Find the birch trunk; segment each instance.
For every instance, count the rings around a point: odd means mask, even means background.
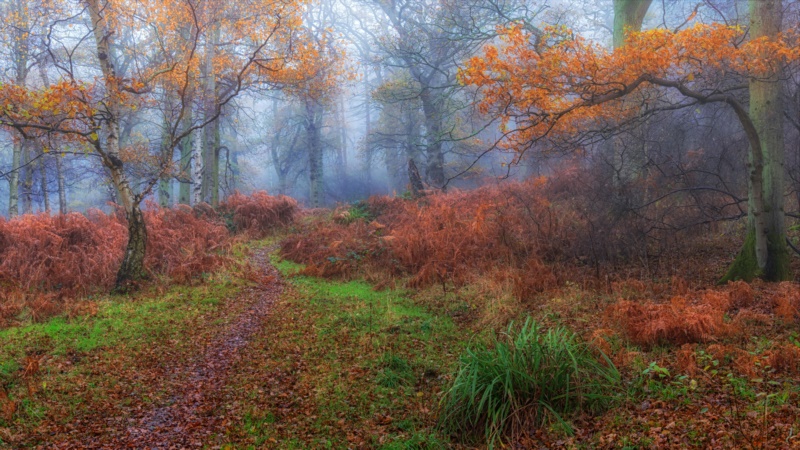
[[[194,133],[191,162],[191,170],[192,188],[191,205],[198,205],[204,201],[203,196],[204,163],[203,152],[203,130],[196,130]]]
[[[103,76],[103,82],[107,99],[105,105],[107,111],[105,148],[98,142],[93,143],[100,154],[103,165],[108,169],[111,180],[116,190],[119,202],[124,211],[128,224],[128,239],[122,263],[118,272],[115,284],[115,291],[126,290],[145,277],[144,260],[146,251],[147,231],[140,205],[141,199],[134,194],[123,168],[123,162],[120,158],[120,122],[122,107],[117,75],[111,59],[111,44],[114,34],[108,27],[103,11],[107,4],[100,4],[100,0],[85,0],[88,11],[94,28],[93,33],[96,46],[98,59]]]

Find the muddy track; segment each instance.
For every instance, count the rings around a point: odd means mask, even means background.
[[[107,417],[106,435],[91,442],[71,442],[57,445],[53,448],[163,449],[214,448],[212,436],[223,433],[227,419],[216,415],[215,411],[220,403],[220,395],[229,375],[229,370],[240,357],[240,350],[249,343],[268,317],[273,305],[279,298],[284,288],[278,272],[268,261],[272,247],[256,251],[252,258],[266,283],[245,291],[235,300],[248,303],[243,312],[233,319],[226,329],[212,341],[198,357],[184,362],[176,360],[167,372],[167,378],[184,381],[172,384],[174,392],[169,393],[170,400],[167,404],[140,411],[124,420],[127,425],[121,426],[121,418]]]

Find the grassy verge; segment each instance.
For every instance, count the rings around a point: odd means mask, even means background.
[[[404,291],[375,292],[369,284],[357,281],[344,283],[300,276],[289,277],[281,305],[277,305],[263,338],[251,346],[235,381],[229,388],[239,411],[228,411],[243,418],[231,431],[230,439],[236,448],[379,448],[383,449],[442,448],[450,439],[440,433],[436,425],[439,401],[471,332],[457,326],[450,315],[435,313],[418,304]],[[301,267],[285,261],[275,263],[284,274],[289,275]]]
[[[123,420],[134,409],[168,401],[166,397],[170,384],[182,382],[169,375],[169,363],[195,355],[205,342],[235,316],[237,293],[251,283],[234,272],[225,270],[206,276],[200,283],[190,286],[155,287],[132,296],[103,296],[83,301],[73,314],[55,317],[45,322],[0,330],[0,384],[3,388],[0,399],[0,447],[20,448],[56,442],[75,433],[90,435],[102,433],[103,421],[96,418],[119,417]]]

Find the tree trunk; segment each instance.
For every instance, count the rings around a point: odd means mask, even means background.
[[[50,206],[49,197],[47,175],[47,170],[45,162],[45,158],[44,154],[40,160],[40,169],[41,185],[43,204],[44,211],[49,214],[51,210]]]
[[[644,18],[653,0],[614,0],[613,4],[614,12],[613,43],[614,48],[621,48],[624,44],[626,32],[633,31],[641,31]]]
[[[204,201],[202,193],[204,174],[203,141],[203,129],[193,131],[194,138],[193,139],[191,174],[192,184],[192,188],[191,205],[198,205]]]
[[[160,177],[158,188],[159,205],[165,208],[170,206],[172,194],[170,174],[169,172],[165,172]],[[169,124],[166,119],[162,129],[161,156],[161,161],[165,164],[172,164],[173,156],[173,152],[170,146],[170,138]]]
[[[287,186],[286,182],[287,174],[283,167],[280,156],[279,148],[280,140],[278,99],[273,97],[272,102],[272,117],[271,121],[272,133],[272,138],[269,151],[273,167],[274,167],[279,182],[278,193],[282,195],[286,195]],[[301,133],[296,132],[294,137],[295,141]],[[291,147],[288,151],[292,151]]]
[[[19,188],[21,165],[23,146],[22,136],[17,139],[14,139],[12,152],[12,165],[9,183],[9,205],[8,214],[11,219],[19,214],[19,208],[18,204],[19,198]]]
[[[337,158],[337,175],[339,178],[340,183],[344,183],[347,175],[347,146],[348,142],[347,135],[347,129],[345,119],[344,103],[341,97],[338,97],[335,103],[336,113],[337,127],[339,130],[339,142]]]
[[[372,180],[372,168],[373,158],[372,149],[370,141],[372,132],[371,123],[371,91],[368,76],[368,71],[365,70],[364,83],[364,96],[365,118],[365,129],[363,161],[364,177],[368,190],[371,190]]]
[[[444,168],[444,158],[442,148],[442,110],[441,100],[434,98],[435,94],[428,88],[423,88],[420,97],[425,118],[426,134],[426,156],[427,160],[426,177],[429,183],[438,188],[443,186],[445,181]]]
[[[213,192],[215,179],[218,180],[218,166],[215,162],[218,149],[215,144],[219,138],[215,135],[218,130],[219,117],[213,122],[204,127],[201,134],[203,138],[203,150],[202,154],[203,160],[202,193],[202,201],[213,203]],[[204,103],[203,107],[204,121],[215,115],[216,111],[217,90],[216,85],[216,76],[214,72],[213,61],[217,43],[219,39],[219,28],[215,25],[206,38],[203,68],[203,74],[205,81],[203,89]]]
[[[179,196],[178,201],[182,204],[189,204],[191,197],[191,173],[192,149],[193,135],[190,134],[184,138],[180,144],[180,163],[179,161],[180,177]],[[192,99],[191,95],[187,95],[186,106],[183,128],[184,130],[192,126],[193,122]]]
[[[56,161],[56,167],[58,188],[59,208],[59,214],[67,214],[67,202],[66,195],[65,180],[63,170],[63,163],[61,155],[56,155],[55,159]]]
[[[146,278],[144,270],[144,261],[146,253],[147,235],[147,231],[143,213],[138,202],[134,202],[129,209],[125,211],[128,224],[128,239],[122,263],[118,272],[115,284],[115,291],[120,292],[125,292],[136,288],[136,283]]]
[[[413,159],[408,159],[408,174],[410,182],[410,190],[413,198],[418,198],[422,196],[424,188],[419,172]]]
[[[641,142],[632,142],[628,145],[621,137],[612,138],[611,142],[614,173],[613,178],[613,183],[617,191],[622,193],[626,184],[640,177],[648,159],[644,133],[647,124],[642,123],[636,130],[636,138]],[[613,0],[614,14],[613,45],[615,49],[623,48],[625,41],[626,33],[641,31],[644,18],[653,0]],[[618,203],[626,208],[625,203],[633,199],[620,196]],[[628,102],[634,105],[641,104],[641,100],[638,95]]]
[[[123,169],[123,162],[120,158],[120,122],[122,103],[119,92],[118,79],[111,57],[112,41],[115,35],[109,28],[103,10],[108,5],[99,3],[100,0],[85,0],[94,27],[93,32],[107,98],[105,105],[107,110],[105,148],[101,147],[99,141],[95,140],[93,144],[100,154],[102,163],[109,171],[110,178],[116,190],[119,202],[125,213],[128,224],[129,235],[122,263],[117,274],[115,290],[124,291],[134,287],[136,282],[144,278],[144,260],[146,249],[146,227],[140,205],[141,199],[134,195]]]
[[[324,190],[323,177],[323,156],[320,127],[322,116],[321,105],[314,99],[310,98],[306,100],[306,130],[309,164],[309,199],[311,207],[320,207],[323,203]]]
[[[32,205],[33,183],[34,174],[33,167],[33,154],[30,143],[26,141],[23,146],[23,164],[22,173],[23,177],[22,184],[22,191],[21,195],[22,199],[22,210],[23,214],[33,214]]]
[[[211,173],[211,188],[210,199],[212,207],[217,207],[219,204],[220,178],[220,169],[221,133],[221,121],[219,117],[210,125],[213,133],[211,159],[212,170]]]
[[[13,37],[14,37],[13,54],[15,70],[15,83],[19,86],[25,86],[28,69],[28,20],[27,9],[21,0],[16,0],[15,5],[16,9],[15,13],[18,23],[15,23]],[[24,138],[20,135],[18,139],[14,139],[12,154],[12,164],[9,185],[9,209],[8,213],[9,217],[16,217],[19,213],[19,195],[20,173],[24,146],[25,148]]]
[[[749,208],[747,234],[744,246],[722,281],[741,279],[748,281],[758,277],[771,281],[791,280],[790,260],[786,242],[784,199],[784,144],[782,99],[780,89],[781,67],[766,76],[749,82],[750,108],[749,114],[759,141],[750,145]],[[750,32],[753,39],[764,37],[775,37],[780,33],[782,18],[782,0],[749,0],[751,20]]]

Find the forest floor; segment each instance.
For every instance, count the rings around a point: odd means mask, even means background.
[[[382,449],[485,448],[481,443],[457,444],[437,426],[440,402],[465,347],[496,332],[478,317],[479,300],[468,288],[453,292],[439,288],[378,290],[366,281],[332,281],[297,274],[303,266],[279,259],[272,250],[274,242],[263,241],[238,254],[240,261],[235,267],[208,275],[191,286],[155,286],[132,297],[91,298],[67,314],[44,322],[0,331],[0,448],[378,448]],[[755,372],[749,377],[736,368],[747,354],[757,366],[766,349],[799,340],[795,325],[756,324],[752,336],[721,344],[735,352],[716,351],[713,345],[690,348],[660,347],[641,349],[609,336],[613,353],[628,355],[620,368],[625,383],[617,407],[599,416],[578,415],[569,419],[572,435],[555,425],[528,431],[510,448],[800,448],[800,386],[795,378]],[[600,326],[597,319],[616,298],[569,286],[526,308],[529,314],[545,325],[566,325],[585,337]],[[677,370],[681,356],[694,358],[691,373]]]

